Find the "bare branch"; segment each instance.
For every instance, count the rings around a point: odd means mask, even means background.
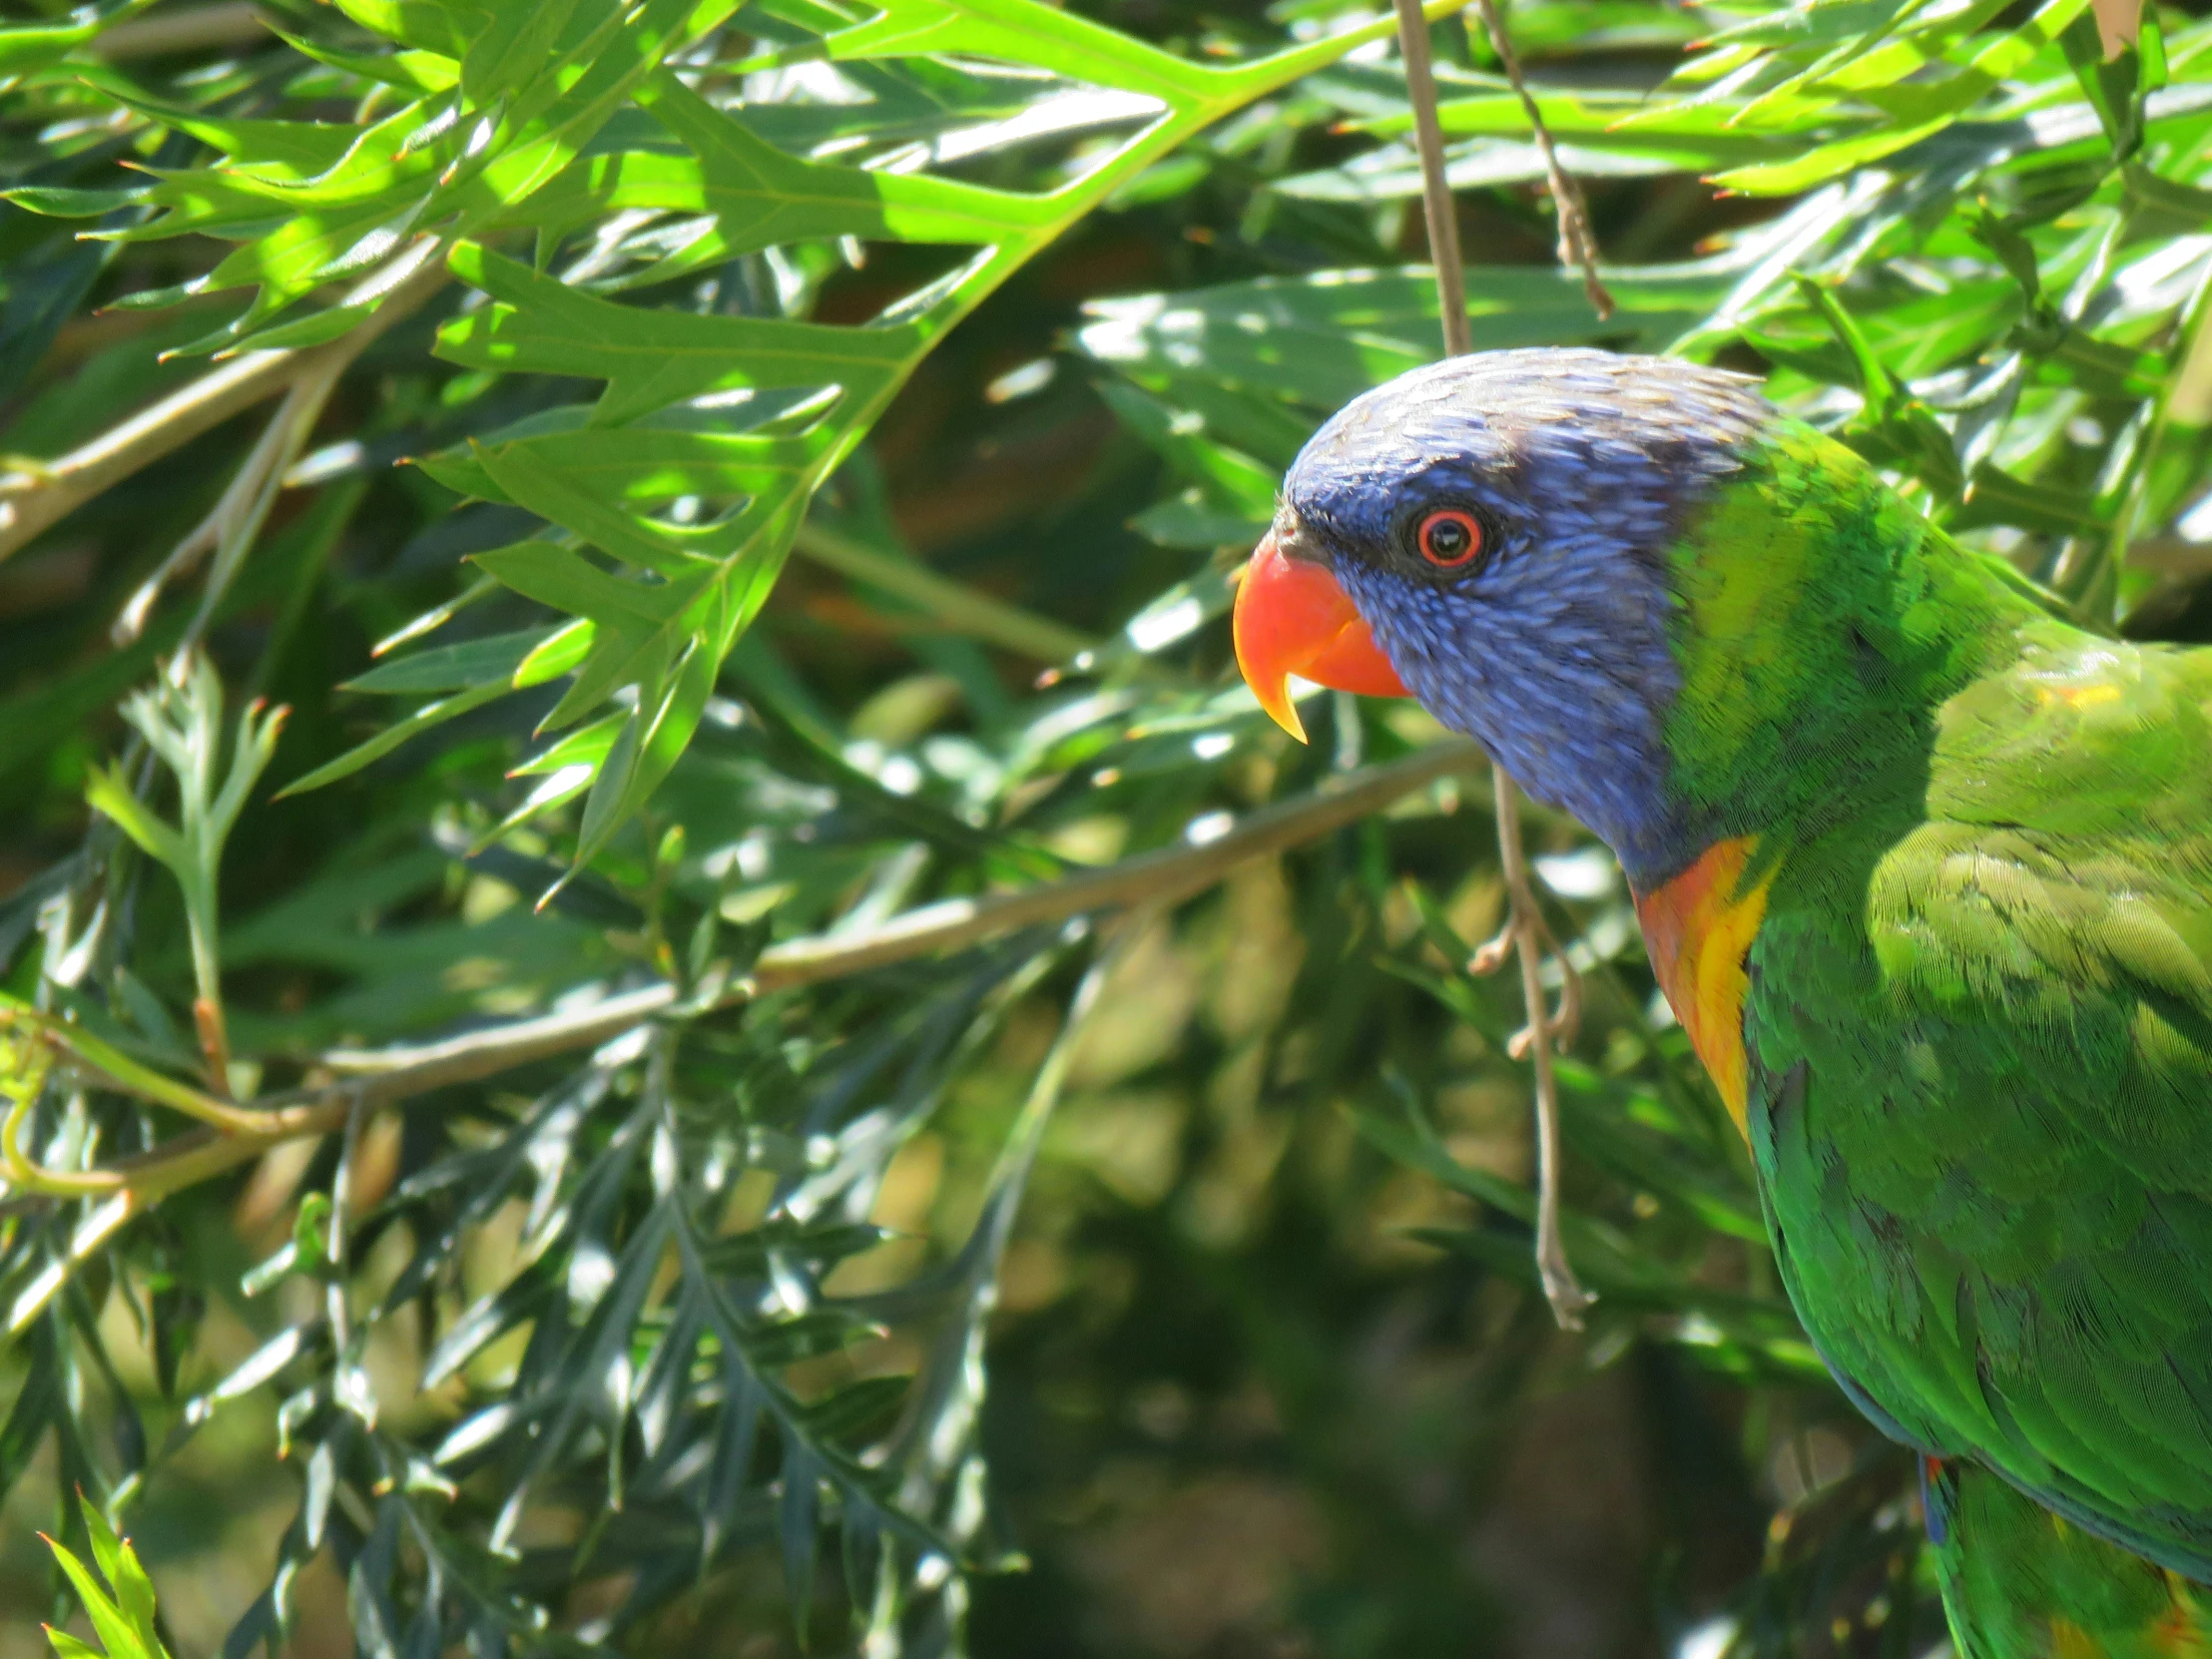
[[[773,992],[823,982],[964,945],[1033,924],[1141,903],[1172,904],[1200,893],[1242,864],[1278,853],[1358,821],[1441,777],[1478,769],[1483,757],[1473,744],[1454,741],[1335,779],[1312,795],[1262,809],[1216,840],[1168,848],[1016,892],[926,905],[865,932],[796,938],[763,952],[749,975],[685,999],[678,986],[664,982],[613,995],[584,1008],[510,1022],[438,1043],[325,1054],[323,1066],[349,1075],[335,1083],[269,1098],[250,1107],[222,1107],[236,1128],[189,1130],[154,1150],[82,1176],[97,1190],[128,1193],[138,1207],[251,1160],[279,1142],[333,1132],[353,1110],[499,1074],[535,1060],[598,1046],[659,1016],[692,1016]],[[76,1042],[57,1043],[102,1083],[144,1093],[89,1063]]]
[[[180,660],[198,644],[246,554],[256,540],[279,489],[282,477],[311,430],[345,363],[333,358],[298,375],[268,425],[213,508],[131,595],[111,630],[111,641],[119,647],[136,643],[163,592],[213,551],[217,559],[198,613],[180,649]]]
[[[1574,1277],[1564,1250],[1559,1223],[1558,1096],[1552,1061],[1554,1045],[1579,1015],[1579,991],[1573,966],[1559,953],[1565,985],[1559,1026],[1550,1019],[1540,973],[1549,937],[1535,898],[1520,834],[1518,791],[1502,767],[1493,763],[1492,780],[1501,870],[1508,895],[1504,931],[1469,965],[1485,971],[1502,963],[1508,941],[1519,957],[1526,1022],[1526,1048],[1533,1067],[1538,1154],[1537,1264],[1546,1295],[1561,1328],[1578,1331],[1590,1297]],[[1453,204],[1445,170],[1426,24],[1417,0],[1394,0],[1423,183],[1423,203],[1438,287],[1446,355],[1464,354],[1471,345]],[[1565,259],[1568,208],[1556,162],[1490,0],[1477,0],[1537,131],[1553,173]],[[1586,265],[1586,283],[1602,317],[1610,312],[1611,302]]]
[[[1463,260],[1457,232],[1454,203],[1446,176],[1427,24],[1417,0],[1394,0],[1400,49],[1413,115],[1415,144],[1422,172],[1424,218],[1438,294],[1445,355],[1464,355],[1471,350],[1471,335],[1465,300]]]
[[[1520,836],[1518,791],[1500,767],[1493,780],[1501,867],[1507,888],[1509,923],[1518,960],[1528,1027],[1528,1051],[1535,1082],[1538,1198],[1536,1260],[1543,1288],[1561,1329],[1581,1330],[1582,1314],[1593,1300],[1575,1277],[1565,1251],[1560,1223],[1559,1103],[1553,1060],[1555,1036],[1547,1011],[1541,975],[1545,935]],[[1570,988],[1574,983],[1574,971],[1562,952],[1558,957]]]
[[[1474,0],[1509,81],[1521,101],[1546,170],[1558,231],[1558,261],[1564,266],[1580,268],[1587,297],[1601,320],[1610,317],[1616,306],[1596,272],[1596,241],[1589,225],[1585,201],[1578,184],[1563,167],[1536,100],[1527,87],[1516,54],[1494,0]]]
[[[418,307],[450,278],[442,261],[442,245],[429,245],[400,256],[410,270],[348,334],[318,347],[246,352],[73,451],[37,469],[0,476],[0,562],[69,513],[209,429],[311,376],[341,371],[372,341]],[[355,294],[373,294],[389,271],[371,277]]]

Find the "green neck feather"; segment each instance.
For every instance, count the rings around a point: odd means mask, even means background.
[[[1666,724],[1671,790],[1711,838],[1760,833],[1772,855],[1872,814],[1917,805],[1925,788],[1936,708],[1954,691],[2017,654],[2017,628],[2048,613],[2030,585],[1995,560],[1963,550],[1899,498],[1857,454],[1798,421],[1783,419],[1770,428],[1744,471],[1721,490],[1671,557],[1678,616],[1673,642],[1682,684]]]

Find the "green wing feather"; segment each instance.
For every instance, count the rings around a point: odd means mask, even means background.
[[[1930,1469],[1926,1487],[1936,1570],[1959,1659],[2203,1659],[2212,1653],[2212,1611],[2203,1588],[2076,1527],[2025,1497],[1997,1477],[1968,1463],[1950,1463]]]
[[[1815,1339],[1847,1382],[1908,1438],[1936,1453],[1973,1456],[2063,1515],[2192,1578],[2212,1579],[2212,653],[2126,646],[2037,619],[2021,627],[2019,656],[1948,698],[1937,710],[1923,774],[1785,855],[1754,950],[1746,1028],[1763,1102],[1752,1123],[1784,1272]]]

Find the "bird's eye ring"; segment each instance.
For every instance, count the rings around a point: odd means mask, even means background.
[[[1446,570],[1463,568],[1482,552],[1483,538],[1480,522],[1470,513],[1459,508],[1445,508],[1430,512],[1419,521],[1414,538],[1416,550],[1430,565]]]

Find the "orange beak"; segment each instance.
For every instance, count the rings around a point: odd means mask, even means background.
[[[1234,607],[1233,638],[1240,668],[1264,711],[1302,743],[1306,738],[1287,683],[1292,674],[1328,688],[1373,696],[1402,697],[1409,694],[1328,566],[1283,555],[1272,532],[1260,542],[1243,576]]]

